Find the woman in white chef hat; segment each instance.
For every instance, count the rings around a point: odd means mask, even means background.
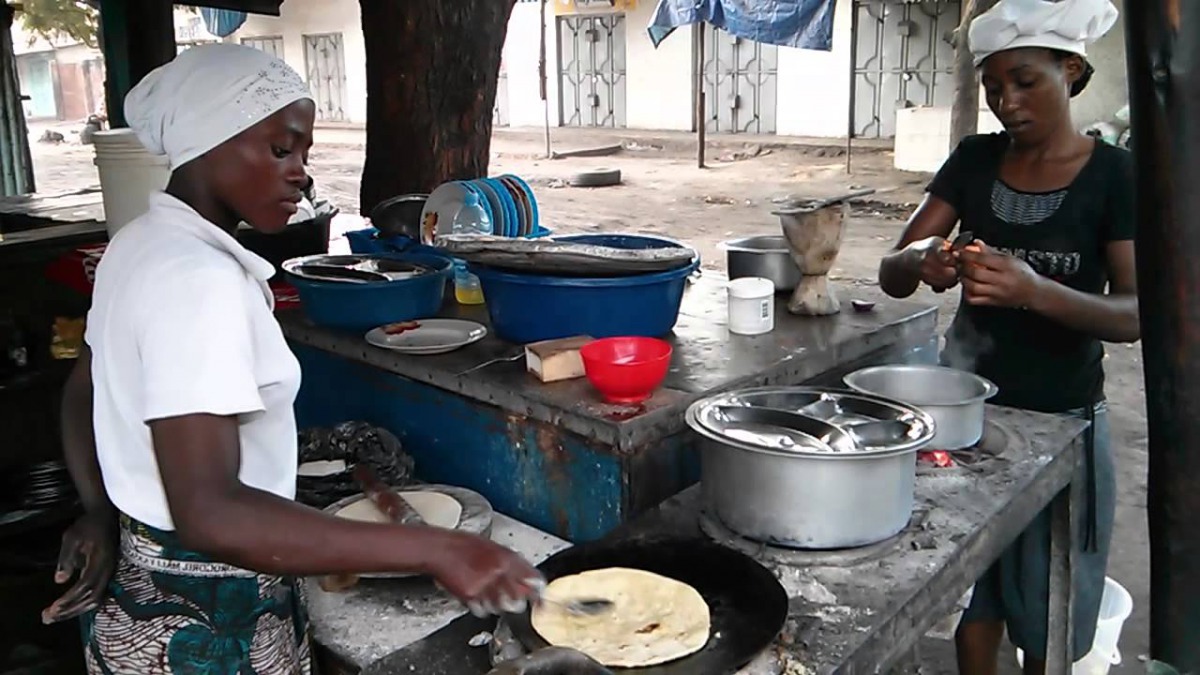
[[[302,79],[282,61],[249,47],[219,44],[193,47],[150,74],[126,98],[126,118],[148,149],[169,156],[172,172],[167,190],[151,197],[149,212],[125,226],[111,241],[98,268],[84,351],[63,395],[64,451],[87,513],[65,534],[57,580],[65,583],[78,571],[78,582],[45,612],[47,622],[81,615],[89,673],[252,673],[279,675],[309,672],[307,622],[297,577],[337,573],[408,571],[430,574],[451,593],[477,610],[519,610],[540,581],[539,574],[517,555],[486,540],[440,529],[346,521],[296,503],[297,438],[293,407],[301,372],[272,314],[271,265],[241,246],[232,234],[241,220],[264,232],[279,232],[295,212],[308,181],[304,164],[312,142],[315,106]]]
[[[1002,0],[970,25],[969,38],[989,107],[1003,125],[1004,132],[965,138],[937,174],[896,247],[881,263],[880,282],[886,293],[907,298],[923,283],[940,292],[962,284],[962,301],[946,337],[942,363],[986,376],[1000,387],[994,403],[1044,412],[1073,414],[1092,421],[1086,439],[1088,505],[1081,551],[1076,556],[1075,656],[1080,659],[1091,648],[1103,587],[1114,513],[1115,483],[1104,395],[1103,342],[1133,342],[1139,338],[1135,275],[1132,161],[1129,152],[1079,133],[1071,119],[1070,100],[1085,89],[1093,73],[1085,50],[1113,26],[1118,13],[1109,0]],[[995,674],[999,649],[1006,625],[1011,640],[1026,652],[1026,673],[1043,673],[1046,650],[1049,561],[1049,515],[1043,512],[978,583],[957,635],[960,672],[970,675]],[[970,235],[971,245],[954,247],[946,241],[956,228]]]

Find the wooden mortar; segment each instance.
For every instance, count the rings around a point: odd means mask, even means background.
[[[834,202],[818,201],[774,212],[780,217],[784,235],[789,245],[790,253],[802,276],[788,304],[788,311],[794,314],[808,316],[824,316],[840,312],[840,305],[827,278],[834,264],[841,246],[846,218],[850,209],[847,201]]]

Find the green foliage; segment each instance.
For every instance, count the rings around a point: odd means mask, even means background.
[[[70,38],[93,47],[97,46],[99,8],[100,0],[21,0],[12,4],[18,9],[18,15],[23,20],[26,30],[47,40]],[[179,6],[185,11],[195,14],[200,11],[192,6]]]
[[[89,2],[77,0],[23,0],[19,4],[20,13],[18,15],[29,32],[49,40],[70,38],[94,47],[97,43],[98,13],[95,1]]]

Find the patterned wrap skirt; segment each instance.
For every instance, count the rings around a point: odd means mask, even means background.
[[[90,675],[310,675],[309,631],[301,581],[256,573],[213,561],[181,546],[175,533],[159,530],[121,516],[121,556],[108,595],[101,606],[81,619],[87,670]]]

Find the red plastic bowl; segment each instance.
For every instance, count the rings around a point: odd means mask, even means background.
[[[608,402],[624,404],[639,403],[649,399],[665,378],[669,368],[672,351],[672,346],[663,340],[641,337],[613,337],[594,341],[581,348],[580,353],[587,378]]]

